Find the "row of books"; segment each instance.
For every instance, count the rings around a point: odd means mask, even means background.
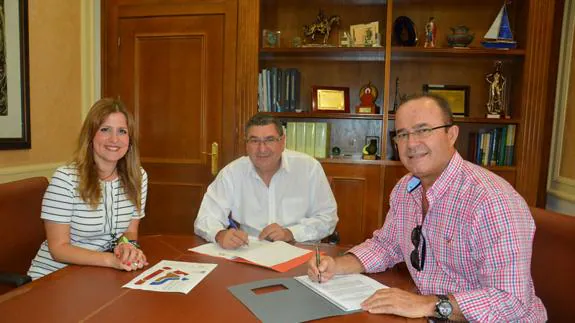
[[[329,156],[330,140],[330,124],[325,122],[288,122],[286,128],[286,148],[292,150],[304,153],[316,158],[326,158]]]
[[[302,107],[299,106],[300,98],[300,71],[294,68],[281,69],[274,67],[268,69],[264,69],[259,73],[258,80],[258,112],[294,112]]]
[[[506,126],[487,130],[481,130],[477,133],[470,133],[468,156],[468,160],[475,162],[477,164],[484,166],[513,166],[513,158],[515,141],[516,125],[511,124]]]

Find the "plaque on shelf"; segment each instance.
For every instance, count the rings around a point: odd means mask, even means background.
[[[378,96],[378,91],[376,87],[370,82],[364,85],[360,89],[359,94],[360,104],[355,108],[355,112],[358,113],[375,114],[379,113],[379,107],[375,103]]]
[[[313,112],[336,112],[349,113],[349,87],[320,86],[312,86],[312,106]]]
[[[470,86],[464,85],[450,85],[428,84],[423,84],[423,92],[426,93],[437,95],[445,99],[448,103],[451,109],[454,116],[469,116],[469,100]]]

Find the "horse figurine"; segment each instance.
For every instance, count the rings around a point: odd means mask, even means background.
[[[316,34],[323,35],[323,45],[327,44],[327,42],[333,24],[339,25],[340,17],[336,15],[331,16],[328,18],[325,16],[322,10],[320,10],[317,17],[316,16],[316,21],[309,25],[305,25],[303,28],[305,37],[311,36],[312,41],[315,41],[316,37]]]

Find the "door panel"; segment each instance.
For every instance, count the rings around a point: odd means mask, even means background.
[[[235,88],[235,51],[237,3],[232,1],[214,3],[202,3],[179,5],[162,4],[120,5],[109,13],[117,13],[117,24],[118,47],[108,54],[109,67],[107,95],[119,96],[134,113],[139,131],[141,161],[149,176],[147,216],[141,223],[140,232],[145,233],[192,233],[194,220],[206,188],[213,179],[210,155],[212,143],[216,142],[219,146],[219,168],[234,157],[234,136],[235,124],[233,107]]]
[[[328,178],[337,203],[339,221],[336,229],[339,233],[341,244],[359,244],[372,235],[373,231],[381,227],[380,214],[381,214],[380,165],[343,164],[324,162],[322,166]]]
[[[213,97],[212,106],[221,106],[221,96],[217,96],[221,74],[211,78],[207,77],[201,59],[206,56],[205,39],[200,35],[152,35],[137,37],[135,51],[137,75],[134,80],[138,87],[138,103],[135,108],[140,130],[142,160],[147,161],[203,164],[202,159],[207,159],[200,153],[207,148],[201,142],[207,135],[211,140],[219,141],[219,124],[208,125],[202,114],[206,114],[215,121],[219,121],[220,115],[218,109],[208,109],[201,103],[205,97]],[[215,62],[220,64],[210,67],[221,71],[221,54],[215,56]],[[219,45],[214,51],[220,54],[222,49]],[[158,87],[157,83],[169,85],[166,87]]]
[[[337,228],[340,238],[340,243],[345,244],[357,244],[365,239],[364,224],[365,217],[364,208],[366,189],[366,183],[364,178],[332,177],[332,189],[338,205],[338,214],[339,220]]]
[[[407,169],[402,165],[386,165],[383,170],[384,174],[383,195],[383,199],[382,222],[384,223],[388,212],[390,208],[390,204],[389,202],[392,190],[401,178],[408,173]]]

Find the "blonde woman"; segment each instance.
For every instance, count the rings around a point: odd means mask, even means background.
[[[107,98],[98,101],[92,106],[83,124],[76,151],[72,162],[57,169],[43,198],[41,218],[44,220],[47,240],[43,242],[27,274],[36,279],[60,269],[69,264],[109,267],[128,271],[140,269],[147,264],[146,257],[137,242],[139,221],[145,216],[144,210],[147,190],[147,174],[140,165],[137,137],[133,118],[120,101]]]

